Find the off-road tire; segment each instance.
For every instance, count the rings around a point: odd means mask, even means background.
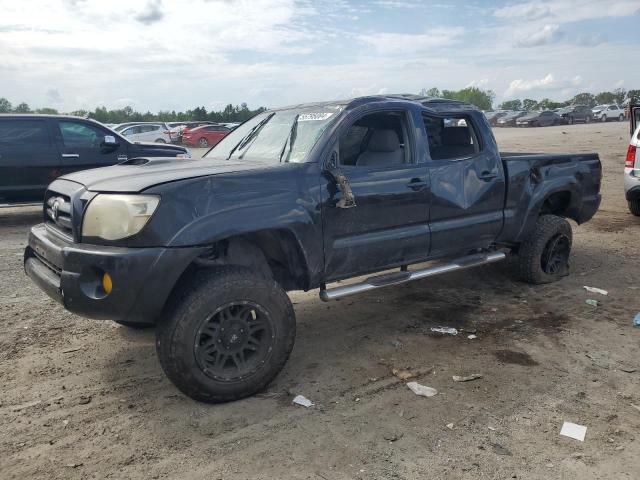
[[[214,269],[199,270],[189,277],[170,298],[165,312],[158,323],[156,331],[156,349],[163,370],[176,387],[191,398],[202,402],[215,403],[236,400],[258,392],[271,382],[284,366],[293,347],[295,336],[295,316],[292,305],[285,291],[273,280],[255,274],[246,267],[224,266]],[[215,312],[227,305],[250,302],[259,306],[269,320],[272,334],[265,341],[268,348],[267,355],[249,375],[232,380],[217,379],[203,369],[197,358],[196,343],[202,329]]]
[[[145,329],[153,327],[155,325],[152,323],[138,322],[120,321],[116,321],[114,322],[118,324],[132,329]]]
[[[542,215],[538,219],[533,230],[519,247],[518,254],[518,272],[521,280],[528,283],[535,284],[551,283],[559,280],[564,276],[568,275],[569,267],[568,261],[572,240],[572,230],[570,225],[564,218],[553,215]],[[549,248],[555,246],[561,238],[567,247],[565,264],[557,271],[550,273],[544,264],[548,257]]]
[[[640,216],[640,199],[637,199],[633,200],[629,200],[628,203],[629,209],[631,213],[635,216]]]

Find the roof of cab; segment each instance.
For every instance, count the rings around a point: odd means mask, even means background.
[[[325,108],[335,106],[341,106],[348,110],[366,104],[379,102],[404,101],[419,104],[432,110],[460,111],[461,110],[479,110],[473,105],[468,103],[455,100],[411,94],[385,94],[383,95],[378,95],[357,97],[349,99],[321,102],[315,102],[293,105],[270,109],[270,111],[275,111],[296,109],[309,108]]]

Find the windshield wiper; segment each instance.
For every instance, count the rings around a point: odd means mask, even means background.
[[[289,133],[286,139],[279,156],[279,161],[282,162],[282,158],[286,149],[288,143],[289,146],[289,150],[285,159],[285,163],[288,163],[292,150],[297,134],[297,128],[298,124],[299,114],[297,114],[294,119]]]
[[[227,157],[226,160],[229,160],[235,151],[240,148],[240,149],[244,147],[259,131],[275,114],[275,111],[261,121],[250,130],[246,136],[245,136],[232,148]]]

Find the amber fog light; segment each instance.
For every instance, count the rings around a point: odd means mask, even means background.
[[[79,283],[81,291],[88,297],[94,299],[100,299],[104,298],[110,294],[113,288],[113,282],[111,277],[108,273],[97,267],[88,267],[83,270],[79,278]]]

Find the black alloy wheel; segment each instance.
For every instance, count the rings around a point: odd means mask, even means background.
[[[268,312],[261,306],[256,303],[247,301],[229,303],[220,307],[210,316],[203,321],[195,337],[194,346],[194,353],[197,363],[206,375],[218,381],[235,381],[251,375],[261,368],[271,355],[274,332],[273,323]]]

